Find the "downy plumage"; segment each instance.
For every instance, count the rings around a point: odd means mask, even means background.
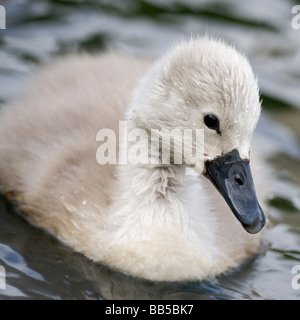
[[[46,67],[23,99],[3,108],[0,115],[0,189],[18,203],[28,220],[49,232],[69,246],[93,260],[128,274],[153,280],[179,281],[211,278],[235,266],[257,251],[261,239],[259,234],[248,234],[241,224],[251,233],[259,231],[264,225],[264,216],[257,202],[248,165],[251,139],[261,111],[257,82],[245,56],[223,42],[204,37],[177,44],[151,66],[146,60],[109,53],[94,55],[81,54],[64,57]],[[96,136],[99,129],[108,128],[118,131],[119,120],[128,120],[128,130],[139,128],[148,132],[152,129],[204,129],[204,145],[200,146],[205,160],[196,166],[191,165],[195,159],[192,154],[184,154],[182,165],[171,163],[167,165],[152,164],[100,165],[96,160],[97,147]],[[185,175],[188,165],[198,175]],[[199,148],[191,141],[193,151]],[[210,124],[207,115],[216,123]],[[218,188],[226,202],[212,184]],[[156,160],[161,161],[161,151]]]

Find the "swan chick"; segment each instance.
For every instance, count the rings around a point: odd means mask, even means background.
[[[251,139],[261,112],[257,82],[247,58],[234,48],[221,41],[204,37],[181,42],[152,64],[146,60],[110,53],[99,55],[80,54],[61,58],[43,69],[36,82],[22,99],[2,108],[0,116],[0,188],[11,199],[18,202],[21,210],[30,222],[44,229],[75,250],[93,260],[130,275],[157,281],[177,281],[210,279],[238,265],[258,250],[261,238],[259,232],[265,224],[265,217],[257,199],[249,163]],[[191,152],[177,155],[176,138],[171,146],[170,164],[162,164],[163,143],[157,153],[149,155],[149,164],[134,163],[122,164],[99,164],[96,160],[97,147],[96,133],[107,127],[117,133],[120,120],[127,120],[128,130],[141,129],[148,133],[155,129],[161,140],[165,129],[174,130],[190,129],[203,131],[203,139],[197,142],[193,139],[185,143]],[[134,143],[119,136],[120,147],[131,147]],[[140,150],[148,149],[148,138],[140,141]],[[176,156],[182,156],[182,164],[175,164]],[[195,155],[201,154],[202,161],[195,162]],[[195,174],[187,176],[186,168],[190,168]]]

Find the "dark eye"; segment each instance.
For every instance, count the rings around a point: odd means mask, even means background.
[[[206,126],[210,129],[217,130],[218,132],[219,128],[219,122],[218,118],[214,115],[213,114],[209,114],[204,116],[204,122]]]

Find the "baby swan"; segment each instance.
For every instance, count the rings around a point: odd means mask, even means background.
[[[42,71],[38,82],[23,100],[3,109],[0,116],[0,176],[1,190],[18,203],[22,211],[31,222],[43,228],[75,250],[96,261],[127,274],[152,280],[173,281],[204,279],[211,278],[235,266],[257,251],[260,241],[259,232],[265,224],[264,215],[258,203],[249,166],[249,154],[251,138],[261,111],[257,83],[247,59],[233,48],[222,42],[203,37],[178,44],[150,67],[147,61],[110,53],[98,56],[75,55],[61,59]],[[108,164],[100,165],[95,158],[100,144],[96,140],[96,134],[101,129],[108,128],[118,133],[119,122],[126,115],[128,130],[141,129],[148,133],[153,130],[162,140],[167,129],[190,129],[194,132],[204,132],[204,139],[184,139],[184,148],[193,152],[183,152],[182,164],[176,164],[175,160],[180,150],[172,142],[170,164],[163,163],[163,153],[166,147],[163,142],[157,153],[147,155],[148,163]],[[135,139],[120,137],[122,149],[132,147]],[[148,150],[149,138],[139,140],[140,150]],[[187,167],[196,174],[186,175]],[[204,161],[197,161],[198,156]]]

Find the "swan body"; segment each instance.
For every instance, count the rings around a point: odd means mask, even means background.
[[[23,99],[3,108],[0,115],[0,184],[2,191],[17,202],[29,221],[46,230],[67,245],[91,259],[131,275],[148,279],[170,281],[204,279],[211,278],[237,265],[257,251],[261,239],[260,234],[250,234],[245,231],[219,193],[203,174],[206,170],[205,164],[233,150],[238,150],[241,159],[249,159],[251,138],[260,114],[260,105],[257,84],[247,59],[233,48],[221,42],[204,37],[178,44],[152,65],[146,60],[109,53],[97,56],[81,54],[62,58],[42,70],[37,82]],[[185,155],[181,165],[139,164],[99,164],[96,160],[96,153],[100,143],[96,141],[96,133],[103,128],[109,128],[118,133],[119,120],[127,120],[129,130],[140,128],[148,131],[152,128],[188,128],[204,130],[203,162],[196,166],[190,165],[192,154]],[[207,113],[217,115],[220,121],[220,133],[205,127],[202,116]],[[189,166],[195,175],[187,175],[185,170]],[[125,143],[120,136],[121,146]],[[193,151],[198,146],[192,145]]]

